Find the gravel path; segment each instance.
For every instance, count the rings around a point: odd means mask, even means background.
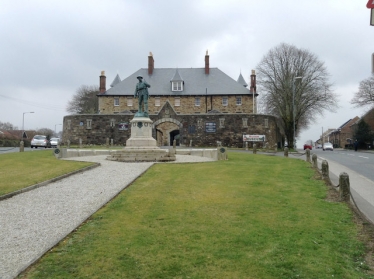
[[[21,272],[45,253],[76,228],[90,216],[116,195],[150,167],[153,162],[137,163],[128,163],[109,161],[105,160],[106,156],[92,156],[88,157],[68,158],[72,160],[98,162],[102,165],[89,171],[70,176],[61,180],[5,200],[0,201],[0,279],[14,278]],[[176,163],[187,162],[197,162],[212,161],[211,159],[203,157],[177,155]]]

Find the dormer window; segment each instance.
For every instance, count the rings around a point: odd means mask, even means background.
[[[184,82],[183,79],[180,74],[177,68],[174,74],[174,75],[170,81],[171,81],[171,88],[173,92],[183,91]]]
[[[183,81],[172,81],[172,91],[183,91]]]

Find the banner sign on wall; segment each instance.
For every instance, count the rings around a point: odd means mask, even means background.
[[[207,133],[215,133],[216,131],[216,123],[214,122],[206,122],[205,124],[205,128]]]
[[[128,130],[129,125],[126,121],[125,123],[121,123],[117,124],[119,125],[119,130]]]
[[[243,141],[246,142],[250,141],[253,142],[264,142],[265,140],[265,135],[243,135]]]

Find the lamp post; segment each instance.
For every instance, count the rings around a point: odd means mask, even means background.
[[[22,130],[21,141],[23,139],[24,129],[24,115],[27,113],[35,113],[33,112],[23,112],[23,117],[22,126]]]
[[[296,149],[296,136],[295,129],[296,131],[295,118],[295,86],[295,81],[303,78],[300,76],[298,76],[293,78],[292,89],[293,96],[292,100],[293,112],[293,148]]]
[[[63,125],[61,124],[55,124],[55,135],[57,135],[56,130],[56,126],[59,125]]]

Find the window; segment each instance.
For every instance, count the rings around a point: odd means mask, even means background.
[[[219,126],[220,128],[224,128],[225,126],[224,122],[225,124],[225,118],[219,118]]]
[[[201,98],[197,97],[195,99],[195,106],[200,106],[200,99]]]
[[[70,131],[71,127],[71,120],[67,120],[67,129],[69,129]]]
[[[120,98],[116,97],[114,99],[114,106],[119,106],[119,99]]]
[[[180,106],[180,97],[175,97],[175,106]]]
[[[222,97],[222,105],[224,106],[228,106],[228,97]]]
[[[183,81],[172,81],[172,91],[183,91]]]
[[[133,106],[133,98],[132,97],[128,97],[127,100],[127,106],[129,106],[129,107]]]
[[[268,128],[269,127],[268,123],[268,119],[264,119],[264,124],[265,128]]]
[[[114,127],[115,125],[115,119],[111,119],[110,122],[110,127]]]
[[[248,119],[246,118],[242,118],[242,126],[244,127],[248,127]]]
[[[236,105],[242,105],[242,97],[241,96],[237,96],[236,99]]]
[[[155,106],[160,106],[160,97],[155,97]]]
[[[88,129],[92,129],[92,119],[88,119],[86,120],[87,128]]]

